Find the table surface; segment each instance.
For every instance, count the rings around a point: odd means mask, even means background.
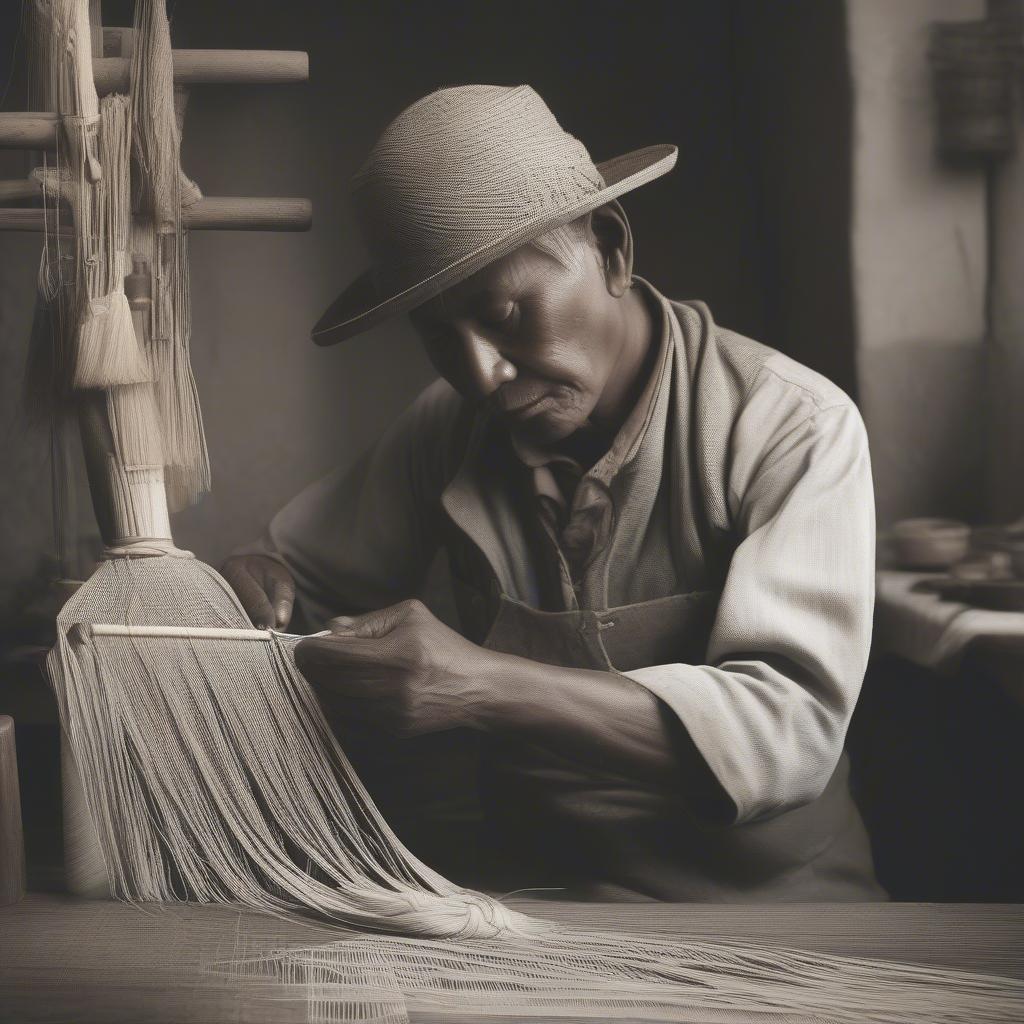
[[[954,673],[967,647],[979,637],[1024,637],[1024,612],[998,611],[973,607],[959,602],[944,600],[937,594],[919,589],[921,584],[945,574],[880,569],[876,575],[874,654],[895,654],[920,666]]]
[[[189,905],[148,905],[138,909],[113,902],[85,901],[55,895],[31,894],[20,903],[0,909],[0,1021],[146,1022],[234,1022],[267,1017],[253,1009],[252,994],[243,982],[209,974],[210,963],[277,948],[337,940],[339,934],[324,927],[279,921],[247,910]],[[745,940],[835,954],[941,966],[1024,979],[1024,904],[802,904],[736,905],[639,903],[625,904],[573,904],[534,900],[510,900],[508,904],[533,915],[585,927],[697,937],[709,941]],[[299,1019],[297,1010],[278,1005],[273,1020]],[[412,1020],[444,1019],[412,1014]]]

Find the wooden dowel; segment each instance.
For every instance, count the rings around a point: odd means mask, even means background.
[[[30,178],[16,180],[0,181],[0,203],[29,198],[34,198],[40,194],[40,184],[37,180]]]
[[[44,209],[11,208],[9,209],[0,209],[0,230],[13,231],[44,231]]]
[[[174,49],[173,54],[173,79],[175,84],[189,85],[208,84],[282,84],[308,81],[309,74],[308,54],[301,51]],[[125,91],[129,86],[129,60],[122,57],[106,57],[93,59],[93,72],[97,92],[102,95],[117,91]]]
[[[193,230],[305,231],[309,229],[312,221],[312,203],[306,198],[245,197],[205,197],[182,211],[183,222],[186,227]],[[7,208],[0,210],[0,230],[23,231],[44,231],[44,209]]]
[[[312,202],[305,198],[247,197],[206,197],[183,211],[184,222],[189,229],[303,231],[310,229],[312,219]]]
[[[69,637],[73,642],[83,642],[86,638],[94,637],[173,638],[177,639],[200,640],[210,639],[217,640],[270,641],[272,634],[269,630],[226,628],[208,628],[165,626],[132,626],[117,624],[94,624],[78,623],[73,627]]]
[[[21,149],[55,149],[57,128],[59,119],[55,114],[41,112],[0,112],[0,148]]]
[[[173,50],[174,83],[181,86],[207,84],[284,84],[308,81],[308,54],[301,51],[225,50],[187,50]],[[45,112],[5,112],[0,115],[0,148],[48,149],[55,146],[58,116]],[[96,57],[92,61],[96,92],[101,95],[129,89],[130,60],[124,57]]]

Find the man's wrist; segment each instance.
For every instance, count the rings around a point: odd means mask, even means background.
[[[474,660],[466,679],[466,699],[463,712],[468,724],[477,730],[496,734],[515,729],[516,723],[524,717],[524,710],[530,701],[533,690],[531,664],[527,659],[480,648],[480,657]]]

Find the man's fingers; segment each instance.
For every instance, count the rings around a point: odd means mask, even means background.
[[[296,663],[302,666],[301,662],[313,665],[340,666],[350,666],[371,663],[375,660],[372,649],[369,649],[364,639],[350,634],[333,634],[329,636],[310,636],[299,642],[295,648]]]
[[[262,585],[245,566],[235,566],[228,580],[256,628],[270,629],[274,627],[276,619],[275,611]]]
[[[350,618],[340,616],[330,621],[344,627],[337,632],[345,632],[344,625],[355,636],[368,639],[379,639],[392,632],[408,613],[410,602],[401,603],[372,611],[361,616]]]
[[[328,637],[309,637],[299,642],[294,649],[295,664],[311,683],[320,683],[350,691],[354,694],[367,690],[373,691],[377,659],[373,652],[367,649],[366,642],[354,636],[332,636]]]
[[[279,562],[266,556],[254,554],[231,556],[222,564],[221,573],[231,586],[256,627],[269,629],[286,627],[291,617],[295,595],[294,582],[288,569]]]
[[[336,652],[331,642],[332,638],[326,637],[310,636],[300,641],[294,648],[294,654],[296,663],[302,671],[308,665],[318,665],[331,662],[337,659]]]
[[[289,573],[282,569],[280,573],[268,571],[266,592],[273,611],[274,625],[279,629],[285,629],[291,620],[295,597],[295,585]]]
[[[379,638],[392,630],[395,619],[391,608],[384,608],[353,618],[349,624],[349,629],[354,637],[370,639]]]

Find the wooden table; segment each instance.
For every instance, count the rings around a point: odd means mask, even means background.
[[[882,569],[876,575],[875,629],[872,656],[894,655],[920,666],[940,672],[952,673],[957,671],[965,653],[980,639],[1024,640],[1024,612],[991,610],[944,599],[924,586],[946,576],[941,573],[913,572]]]
[[[895,898],[907,900],[976,901],[1024,900],[1024,803],[1019,796],[1024,773],[1024,612],[998,612],[944,600],[923,586],[940,574],[883,570],[878,573],[873,657],[847,737],[857,799],[870,834],[878,879]]]
[[[137,909],[110,902],[89,902],[33,893],[22,903],[0,909],[0,1022],[174,1022],[178,1024],[269,1019],[279,1022],[302,1019],[305,1004],[279,1003],[268,1019],[266,1002],[258,1005],[244,983],[204,973],[209,963],[289,945],[302,945],[337,939],[339,933],[313,926],[285,923],[255,913],[228,908],[168,905]],[[957,968],[1024,979],[1024,905],[930,904],[780,904],[766,905],[578,904],[517,900],[509,903],[536,916],[606,929],[696,936],[711,940],[745,939],[811,950]],[[415,1014],[413,1020],[444,1020]]]

